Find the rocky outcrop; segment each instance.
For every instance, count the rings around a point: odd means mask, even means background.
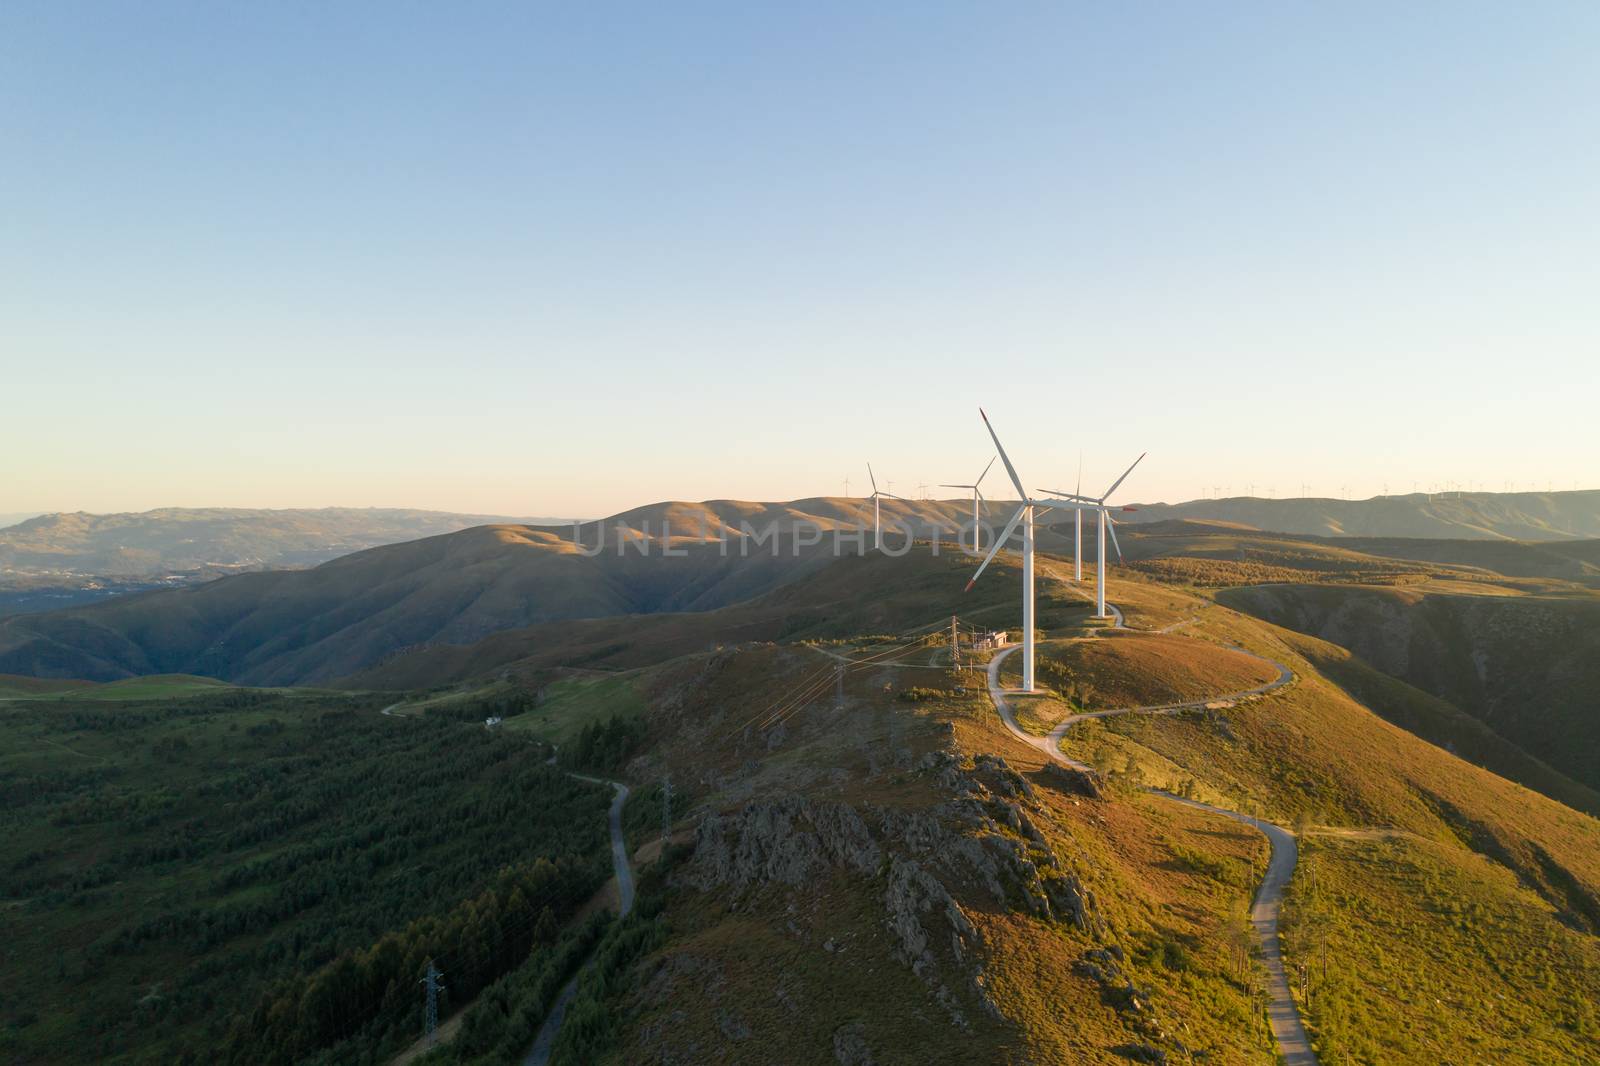
[[[992,998],[978,951],[980,934],[952,891],[974,886],[997,904],[1098,934],[1102,929],[1092,896],[1040,826],[1044,807],[1032,783],[997,755],[980,754],[969,763],[950,750],[935,750],[913,760],[908,750],[896,755],[896,764],[924,776],[944,798],[932,806],[873,808],[860,812],[849,804],[817,801],[795,794],[750,803],[733,812],[708,814],[699,827],[695,855],[681,877],[702,890],[754,891],[765,885],[796,887],[839,870],[880,880],[885,922],[899,958],[921,980],[957,1027],[971,1029],[965,1006],[976,1002],[998,1020],[1003,1014]],[[859,1030],[843,1027],[835,1033],[835,1054],[840,1062],[872,1062]],[[847,950],[830,937],[820,946],[827,951]],[[805,935],[792,919],[790,933]],[[740,1030],[731,1020],[723,1028]]]
[[[924,924],[923,918],[937,912],[950,927],[951,949],[958,963],[964,961],[977,931],[941,882],[912,860],[892,859],[884,899],[889,925],[896,936],[902,960],[910,965],[914,973],[928,985],[959,1027],[967,1030],[968,1024],[954,996],[939,978],[934,957],[930,949],[930,932]]]
[[[1042,774],[1049,783],[1063,791],[1097,799],[1102,796],[1102,782],[1099,774],[1092,770],[1064,766],[1054,762],[1049,762],[1043,767]]]
[[[833,1033],[833,1047],[835,1058],[839,1066],[876,1066],[876,1061],[866,1042],[864,1028],[860,1023],[851,1023],[840,1027]]]
[[[866,875],[875,873],[882,860],[882,851],[855,810],[846,804],[815,803],[793,795],[772,802],[752,803],[733,815],[710,814],[699,826],[695,855],[685,879],[703,890],[726,885],[741,889],[766,881],[797,885],[835,865]]]

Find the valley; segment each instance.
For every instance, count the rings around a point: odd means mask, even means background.
[[[140,600],[5,622],[7,668],[61,661],[121,662],[102,680],[0,676],[0,726],[10,734],[0,785],[26,801],[9,813],[5,914],[34,930],[17,942],[34,969],[47,974],[1,1023],[0,1043],[19,1063],[53,1061],[65,1032],[92,1027],[98,1061],[182,1061],[220,1048],[230,1062],[523,1062],[542,1029],[549,1062],[1580,1062],[1600,1053],[1600,826],[1581,760],[1542,758],[1516,700],[1496,711],[1472,701],[1507,689],[1428,689],[1438,674],[1363,644],[1372,611],[1421,610],[1411,648],[1449,647],[1460,618],[1507,639],[1495,608],[1579,618],[1595,594],[1581,580],[1502,574],[1441,548],[1385,556],[1315,540],[1188,523],[1124,527],[1129,564],[1109,575],[1111,619],[1093,618],[1092,566],[1077,585],[1059,524],[1041,527],[1038,693],[1012,692],[1021,683],[1015,644],[996,653],[948,644],[953,609],[959,633],[1010,627],[1022,581],[1016,558],[1005,552],[971,593],[959,595],[978,560],[925,539],[903,554],[728,553],[696,531],[681,555],[588,555],[531,527],[492,527],[377,549],[306,571],[244,576],[161,596],[162,639],[241,645],[234,677],[133,669],[156,661],[195,665],[181,644],[153,644]],[[449,977],[438,1048],[415,1044],[416,993],[396,979],[432,956]],[[639,903],[624,915],[605,809],[624,783],[617,819]],[[306,636],[263,649],[250,634],[305,612]],[[428,640],[395,639],[399,618],[437,602]],[[333,789],[389,812],[378,821],[311,795]],[[266,837],[239,828],[308,788]],[[1501,662],[1519,662],[1532,678],[1567,676],[1513,644]]]

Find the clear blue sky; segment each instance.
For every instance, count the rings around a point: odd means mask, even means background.
[[[868,459],[898,490],[976,475],[990,450],[975,408],[985,405],[1031,486],[1059,486],[1083,454],[1091,485],[1149,449],[1128,499],[1189,499],[1210,487],[1362,495],[1436,480],[1592,486],[1600,457],[1595,420],[1600,358],[1600,4],[1580,3],[843,4],[116,4],[48,2],[0,6],[0,216],[1,512],[195,505],[405,505],[506,513],[599,514],[663,498],[785,498],[862,489]]]

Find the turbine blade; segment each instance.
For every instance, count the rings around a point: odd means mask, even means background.
[[[980,407],[980,413],[995,445],[1000,458],[1021,499],[1027,501],[1028,495],[1010,460],[1000,443],[996,434],[985,413]]]
[[[976,485],[958,484],[941,484],[937,487],[966,488],[971,488],[975,489]]]
[[[995,461],[995,457],[991,457],[991,458],[973,487],[979,486],[987,474]]]
[[[1101,502],[1110,497],[1148,453],[1142,453],[1139,458],[1134,461],[1121,477],[1117,479],[1101,498]]]
[[[1081,494],[1082,468],[1082,453],[1080,449],[1077,485],[1075,490],[1075,494]]]
[[[1097,502],[1088,497],[1064,492],[1059,490],[1039,490],[1049,495],[1060,497],[1065,499],[1074,500],[1085,502]]]
[[[1116,525],[1109,512],[1106,513],[1107,524],[1107,528],[1111,536],[1112,542],[1117,554],[1119,564],[1123,563],[1123,558],[1117,538],[1115,529]]]
[[[1000,535],[994,541],[989,552],[978,569],[968,583],[964,591],[969,591],[1021,521],[1028,504],[1024,505],[1018,508]]]
[[[869,479],[876,495],[877,491],[877,486],[870,462],[867,464],[869,472]]]

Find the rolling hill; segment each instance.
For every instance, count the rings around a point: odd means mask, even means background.
[[[574,542],[573,527],[490,525],[357,552],[306,570],[243,573],[195,587],[160,590],[81,607],[0,619],[0,672],[106,681],[147,673],[187,673],[258,685],[322,683],[373,671],[403,651],[435,648],[434,660],[481,661],[485,656],[455,653],[499,632],[550,625],[553,647],[569,644],[558,628],[581,623],[600,632],[603,619],[702,612],[745,604],[844,555],[871,548],[872,503],[864,499],[819,498],[785,503],[730,501],[655,504],[580,526]],[[1402,583],[1452,576],[1460,580],[1509,581],[1464,561],[1493,562],[1513,572],[1558,573],[1575,580],[1592,580],[1592,541],[1555,545],[1494,542],[1317,538],[1171,521],[1129,526],[1125,544],[1131,564],[1167,581],[1220,585],[1310,579]],[[956,531],[971,515],[961,502],[886,500],[883,507],[888,551],[904,551],[906,534],[939,540],[942,553],[955,553]],[[1070,552],[1071,524],[1059,518],[1039,528],[1042,548]],[[989,505],[985,518],[999,523],[1013,508],[1004,502]],[[704,623],[668,626],[689,633]]]
[[[1181,519],[1222,522],[1263,530],[1334,537],[1385,537],[1553,541],[1600,538],[1600,489],[1562,492],[1410,494],[1355,500],[1316,498],[1261,499],[1252,496],[1170,503],[1140,504],[1136,513],[1127,515],[1130,524]]]
[[[111,514],[57,513],[40,515],[0,529],[0,576],[69,575],[149,577],[184,571],[262,569],[308,566],[359,550],[494,522],[521,519],[404,509],[348,508],[296,509],[168,508],[144,512]]]
[[[570,527],[488,526],[355,553],[308,570],[247,573],[190,588],[156,591],[87,607],[0,619],[0,672],[105,680],[149,673],[191,673],[256,685],[320,683],[362,670],[405,648],[432,644],[467,645],[500,630],[539,623],[665,612],[705,611],[751,599],[833,559],[832,532],[844,533],[843,552],[870,547],[870,532],[861,537],[857,524],[872,521],[865,501],[816,500],[777,505],[725,501],[645,507],[580,528],[581,551]],[[886,510],[926,535],[942,517],[954,527],[960,505],[900,504]],[[650,533],[654,541],[619,539],[617,528]]]

